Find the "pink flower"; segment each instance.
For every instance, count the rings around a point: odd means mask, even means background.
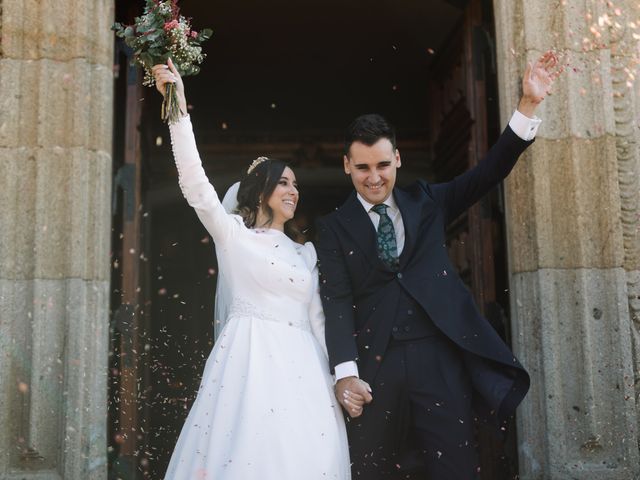
[[[198,32],[193,30],[188,34],[192,37],[190,38],[197,38],[198,34]]]
[[[166,22],[164,25],[164,30],[167,31],[178,27],[179,26],[179,22],[177,20],[173,20],[169,22]]]

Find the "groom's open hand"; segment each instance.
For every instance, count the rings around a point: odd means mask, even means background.
[[[362,414],[364,405],[372,401],[371,389],[368,383],[354,376],[350,376],[338,380],[335,386],[336,396],[338,400],[347,413],[353,418],[358,417]]]
[[[526,67],[522,82],[522,88],[523,94],[517,109],[524,115],[532,119],[537,106],[544,100],[546,96],[550,95],[555,81],[564,72],[564,66],[560,64],[555,54],[551,51],[546,51],[535,63],[529,62]]]

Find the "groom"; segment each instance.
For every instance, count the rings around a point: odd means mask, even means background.
[[[369,480],[392,478],[399,473],[401,454],[410,447],[419,451],[430,479],[463,480],[477,478],[478,462],[474,445],[474,417],[487,419],[502,429],[528,391],[530,377],[488,322],[480,315],[469,292],[456,273],[446,252],[445,227],[507,176],[524,150],[532,143],[540,121],[533,112],[546,95],[557,75],[555,55],[547,53],[534,64],[528,64],[523,81],[523,96],[508,126],[484,159],[476,167],[446,183],[430,184],[420,180],[406,189],[395,188],[396,174],[401,162],[393,128],[379,115],[362,115],[349,126],[345,141],[344,169],[356,189],[341,207],[318,221],[317,249],[322,277],[321,292],[326,318],[326,340],[331,364],[336,376],[336,396],[351,418],[348,427],[353,477]]]

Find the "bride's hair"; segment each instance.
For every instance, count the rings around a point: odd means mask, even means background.
[[[273,221],[273,210],[269,207],[268,202],[282,176],[284,169],[288,166],[285,162],[275,159],[266,159],[253,166],[250,170],[242,179],[239,186],[237,197],[238,202],[237,209],[238,213],[243,219],[245,224],[248,228],[252,228],[256,227],[257,215],[261,205],[268,218],[267,226]],[[300,242],[303,236],[298,229],[293,218],[284,224],[284,233],[296,242]]]

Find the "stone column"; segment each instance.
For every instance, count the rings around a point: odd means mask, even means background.
[[[538,115],[544,120],[535,144],[528,150],[506,183],[506,192],[513,341],[514,349],[532,376],[532,389],[517,414],[521,479],[628,479],[640,477],[637,397],[634,387],[638,301],[638,133],[634,116],[635,102],[633,66],[638,53],[633,22],[640,16],[636,2],[494,0],[502,122],[507,122],[520,94],[520,80],[527,59],[536,59],[545,49],[556,48],[567,67],[553,94],[544,103]]]
[[[1,0],[0,5],[0,255],[0,477],[6,479],[106,479],[106,443],[110,227],[113,36],[109,29],[113,16],[112,0]]]

